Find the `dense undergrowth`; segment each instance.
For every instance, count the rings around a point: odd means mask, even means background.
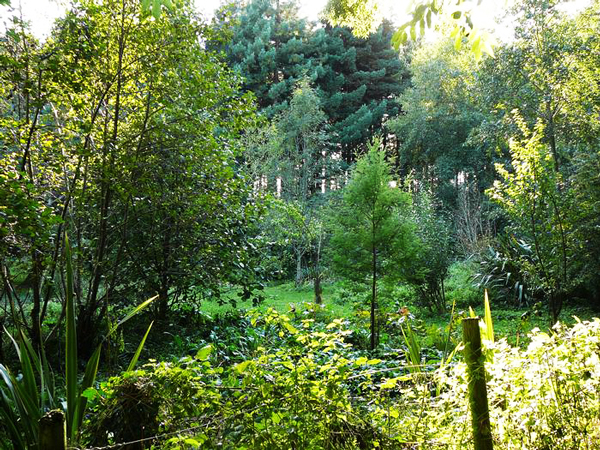
[[[376,360],[352,344],[355,338],[347,320],[323,321],[313,307],[288,316],[271,309],[261,313],[253,312],[215,328],[205,340],[198,342],[195,354],[168,362],[150,361],[139,370],[126,372],[103,383],[94,394],[94,408],[88,419],[85,438],[88,444],[104,445],[162,436],[157,440],[144,441],[147,447],[164,448],[308,449],[401,448],[469,448],[470,436],[465,368],[458,353],[453,354],[409,344],[410,338],[395,351],[383,351]],[[600,319],[577,323],[573,327],[557,326],[550,335],[535,328],[530,334],[527,348],[512,347],[503,339],[495,343],[486,341],[488,385],[495,449],[553,449],[600,448],[599,422],[600,410]],[[411,333],[410,315],[395,322],[398,334],[422,340],[418,332]],[[416,348],[420,364],[415,365],[414,354]]]

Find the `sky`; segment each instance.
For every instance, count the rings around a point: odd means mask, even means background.
[[[0,6],[0,29],[5,29],[8,18],[17,13],[20,5],[24,19],[31,21],[33,34],[41,40],[48,35],[55,19],[64,13],[68,1],[64,0],[11,0],[11,8],[4,6]],[[507,0],[487,0],[474,10],[473,15],[474,21],[484,28],[494,28],[494,19],[506,5]],[[406,11],[413,5],[413,0],[379,0],[383,16],[400,25],[406,21]],[[300,15],[312,20],[316,20],[326,0],[300,0]],[[222,0],[195,0],[197,9],[202,13],[209,17],[214,9],[219,6]],[[591,0],[574,0],[567,4],[564,8],[567,13],[573,13],[582,9],[589,4]],[[499,33],[506,34],[506,30],[511,25],[505,25],[499,29]],[[502,36],[497,36],[502,40]]]

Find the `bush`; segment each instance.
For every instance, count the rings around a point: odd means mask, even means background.
[[[455,261],[449,268],[448,275],[445,282],[445,287],[447,300],[451,304],[455,303],[457,307],[464,308],[480,304],[483,293],[483,288],[474,284],[474,280],[477,270],[477,265],[473,260]]]
[[[185,430],[179,437],[160,440],[160,448],[181,448],[181,444],[198,448],[257,449],[287,449],[291,448],[338,449],[373,448],[373,441],[381,448],[391,448],[383,432],[360,415],[351,403],[350,376],[356,368],[369,372],[370,366],[380,361],[349,357],[350,346],[343,340],[351,333],[339,319],[324,327],[310,319],[301,319],[298,329],[287,316],[269,310],[266,314],[250,313],[249,326],[262,340],[262,345],[256,348],[252,357],[223,367],[219,355],[209,346],[202,348],[195,357],[187,357],[176,363],[154,363],[145,366],[143,370],[126,373],[107,382],[99,392],[94,412],[88,423],[88,440],[93,445],[113,444]]]
[[[486,362],[488,397],[495,449],[561,449],[598,448],[600,441],[600,430],[598,419],[600,413],[600,318],[590,322],[579,323],[569,329],[559,325],[551,336],[536,329],[530,334],[531,342],[525,350],[508,345],[504,339],[490,346],[487,350],[490,362]],[[467,448],[471,442],[470,417],[468,405],[466,366],[462,362],[438,371],[433,382],[402,389],[403,401],[424,405],[420,408],[407,406],[399,402],[391,408],[398,408],[394,415],[399,417],[391,427],[403,431],[403,439]]]

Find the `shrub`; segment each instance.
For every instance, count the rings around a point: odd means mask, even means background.
[[[459,307],[463,308],[479,304],[483,295],[483,288],[476,285],[473,280],[477,269],[477,265],[473,260],[455,261],[449,268],[448,275],[445,284],[446,295],[447,299],[450,304],[454,303]]]

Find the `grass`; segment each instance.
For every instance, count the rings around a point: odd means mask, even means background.
[[[545,331],[549,330],[550,325],[548,313],[546,309],[536,312],[527,307],[514,307],[497,304],[491,298],[491,310],[496,339],[505,338],[512,345],[526,345],[529,341],[528,334],[535,328]],[[587,306],[574,302],[565,306],[561,314],[560,321],[567,326],[573,326],[578,319],[582,321],[589,320],[599,315],[598,312]],[[443,329],[448,324],[450,317],[449,312],[441,315],[433,315],[428,312],[419,317],[417,312],[417,316],[429,326],[436,326]],[[483,298],[480,305],[473,308],[474,312],[482,318],[484,313]],[[457,315],[462,316],[468,316],[468,310],[457,309]]]
[[[270,308],[277,310],[278,312],[287,314],[291,312],[293,308],[300,309],[304,303],[314,303],[314,292],[311,284],[307,284],[298,288],[291,282],[269,286],[264,289],[265,300],[255,308],[251,301],[243,301],[237,300],[237,307],[234,308],[231,304],[227,303],[220,305],[215,301],[208,301],[202,304],[202,310],[209,315],[213,316],[235,310],[243,309],[247,310],[256,309],[263,312]],[[323,304],[328,312],[335,317],[344,317],[349,318],[353,313],[351,305],[345,305],[337,303],[333,301],[333,294],[336,288],[335,284],[324,284],[322,296],[323,300]],[[236,299],[237,291],[233,291],[229,296]]]

